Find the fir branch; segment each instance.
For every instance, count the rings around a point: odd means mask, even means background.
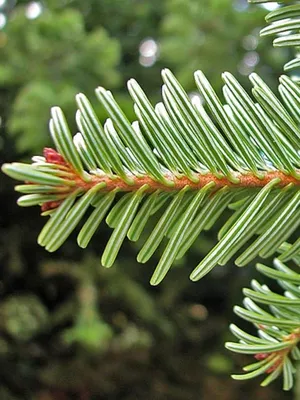
[[[295,48],[296,58],[290,61],[284,65],[284,71],[290,71],[300,67],[300,59],[298,53],[298,48],[300,45],[300,36],[299,32],[300,24],[300,5],[295,1],[284,1],[283,4],[279,3],[280,7],[271,12],[266,16],[266,20],[269,25],[261,30],[260,34],[262,37],[275,36],[273,43],[274,47]],[[273,0],[249,0],[250,3],[266,3],[273,2]]]
[[[133,79],[128,82],[128,89],[133,99],[137,120],[131,124],[115,101],[111,93],[102,88],[96,90],[97,96],[110,116],[102,127],[88,99],[83,94],[77,95],[78,111],[76,116],[79,132],[73,138],[61,110],[54,106],[50,123],[50,131],[57,149],[44,149],[44,157],[34,157],[31,165],[16,163],[3,165],[3,171],[15,179],[24,180],[26,184],[17,186],[16,190],[25,194],[17,201],[21,206],[41,205],[43,214],[50,216],[37,241],[50,252],[59,248],[82,219],[90,206],[94,209],[78,234],[78,245],[86,247],[103,219],[114,230],[103,253],[102,264],[108,267],[112,265],[126,236],[135,242],[147,228],[148,222],[160,210],[161,216],[139,253],[138,261],[144,263],[153,255],[165,237],[169,239],[151,280],[151,284],[158,284],[176,260],[187,252],[201,232],[212,228],[222,213],[229,207],[234,211],[220,231],[218,242],[191,274],[191,279],[198,280],[218,264],[225,265],[245,244],[249,245],[235,262],[239,265],[247,265],[255,256],[269,257],[296,231],[300,221],[300,135],[297,106],[300,101],[300,90],[287,76],[280,79],[279,92],[284,100],[283,104],[255,73],[250,76],[256,102],[248,95],[233,76],[228,73],[223,74],[225,105],[217,96],[202,72],[195,72],[195,80],[206,106],[197,101],[191,101],[172,73],[165,69],[162,74],[164,82],[162,93],[163,102],[153,107],[140,87]],[[281,255],[285,261],[299,255],[299,241]]]
[[[290,390],[293,385],[293,377],[295,370],[293,364],[293,360],[296,362],[300,360],[300,316],[299,312],[300,296],[299,288],[300,280],[300,275],[289,268],[276,258],[274,264],[277,270],[259,264],[257,268],[261,273],[269,277],[276,279],[281,286],[286,290],[282,296],[272,291],[265,285],[261,285],[255,281],[252,282],[252,289],[244,289],[244,293],[246,297],[244,303],[246,309],[239,307],[235,307],[235,312],[241,317],[254,324],[258,331],[258,336],[254,336],[249,334],[232,324],[230,328],[233,334],[239,339],[239,343],[226,343],[226,347],[232,351],[245,354],[253,354],[257,362],[249,365],[242,369],[247,373],[243,375],[233,375],[234,379],[241,380],[250,379],[266,373],[267,376],[260,385],[266,386],[281,375],[283,375],[283,390]],[[269,312],[255,304],[260,303],[269,307]]]
[[[73,136],[60,108],[54,107],[51,112],[50,131],[56,149],[45,148],[43,156],[33,157],[33,164],[14,163],[1,166],[5,174],[26,183],[15,187],[22,194],[17,203],[22,206],[40,205],[44,216],[50,216],[38,238],[39,244],[51,252],[59,248],[85,216],[88,209],[93,208],[77,236],[78,246],[85,248],[104,219],[113,231],[103,252],[101,263],[108,268],[112,266],[126,237],[132,241],[138,241],[143,232],[149,234],[137,257],[139,262],[146,263],[160,246],[165,246],[150,283],[156,285],[163,279],[176,260],[184,256],[202,232],[211,229],[226,209],[232,212],[219,231],[217,243],[191,273],[191,280],[199,280],[217,265],[224,265],[238,254],[235,263],[240,266],[248,265],[257,255],[265,259],[278,251],[281,255],[274,261],[275,269],[260,264],[256,267],[261,273],[276,280],[284,290],[283,294],[274,293],[269,287],[253,280],[250,289],[244,289],[244,307],[234,307],[235,314],[255,325],[258,331],[256,337],[231,324],[232,333],[239,339],[239,343],[226,343],[227,348],[238,353],[253,354],[257,361],[243,368],[246,374],[232,376],[240,380],[267,374],[261,386],[265,386],[283,374],[283,390],[291,390],[295,369],[292,362],[300,360],[299,274],[282,263],[290,261],[300,264],[300,241],[299,236],[292,245],[286,242],[298,228],[300,223],[300,89],[294,81],[286,76],[279,77],[278,97],[256,73],[249,76],[253,88],[251,97],[229,72],[222,75],[224,101],[218,97],[201,70],[195,73],[195,81],[201,97],[191,100],[171,72],[166,69],[162,71],[162,102],[153,106],[137,82],[132,79],[128,82],[128,90],[133,100],[137,120],[130,123],[110,92],[102,88],[95,89],[97,97],[108,114],[108,118],[102,126],[88,99],[82,94],[77,95],[78,110],[76,114],[78,133]],[[268,14],[266,18],[269,25],[260,32],[262,36],[275,35],[274,47],[300,47],[300,5],[289,3]],[[285,65],[286,71],[300,66],[299,57]],[[148,221],[156,217],[156,224],[151,232],[147,231]],[[252,0],[252,3],[265,3],[270,0]]]

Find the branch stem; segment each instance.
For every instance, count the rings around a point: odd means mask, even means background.
[[[286,175],[279,171],[273,171],[271,172],[266,172],[263,178],[261,180],[251,173],[245,174],[237,173],[233,174],[239,179],[239,183],[234,183],[225,177],[220,179],[210,173],[198,175],[199,181],[195,182],[190,181],[188,178],[184,177],[179,178],[171,175],[166,175],[166,178],[174,183],[172,186],[167,186],[147,176],[141,177],[132,177],[134,182],[133,184],[129,184],[117,177],[110,177],[106,175],[95,175],[91,176],[91,180],[87,183],[78,177],[76,180],[76,186],[88,190],[95,185],[101,182],[105,182],[106,186],[105,190],[110,191],[117,188],[122,191],[128,192],[137,190],[144,185],[148,185],[149,187],[148,192],[153,192],[157,190],[170,191],[179,191],[188,185],[191,190],[199,190],[211,182],[215,182],[215,189],[219,189],[226,186],[234,188],[256,188],[263,187],[276,178],[280,179],[279,187],[283,187],[291,183],[296,186],[300,186],[300,181],[290,175]]]

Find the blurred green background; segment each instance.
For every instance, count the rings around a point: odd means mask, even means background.
[[[292,399],[294,395],[280,392],[280,381],[265,389],[259,388],[259,382],[236,382],[230,379],[230,373],[241,371],[241,366],[250,361],[248,357],[231,354],[224,349],[223,342],[232,339],[227,327],[230,321],[240,322],[233,316],[232,307],[242,299],[241,290],[255,274],[253,267],[238,269],[232,265],[214,270],[208,277],[197,283],[191,283],[188,278],[190,271],[216,239],[216,230],[199,239],[188,256],[177,264],[158,288],[151,288],[148,281],[156,261],[141,266],[135,262],[136,244],[124,244],[117,266],[107,271],[101,266],[99,257],[109,233],[105,226],[98,232],[89,248],[83,252],[71,238],[57,253],[50,255],[37,245],[36,239],[44,221],[39,215],[39,208],[21,209],[16,204],[17,197],[13,190],[14,182],[1,174],[0,179],[0,400],[100,400],[104,399],[185,400]],[[94,89],[100,85],[112,90],[127,114],[134,119],[132,104],[126,92],[126,81],[134,76],[154,102],[160,99],[160,70],[166,66],[175,73],[190,96],[197,96],[192,72],[202,68],[220,95],[222,91],[221,72],[229,70],[250,90],[247,75],[255,70],[274,88],[283,64],[290,56],[283,50],[273,50],[270,40],[259,40],[259,30],[264,25],[265,7],[249,6],[245,0],[58,0],[33,1],[0,0],[0,162],[28,161],[33,154],[41,154],[44,146],[51,146],[48,128],[49,108],[55,104],[62,107],[75,134],[75,94],[82,91],[89,96],[103,121],[106,115],[95,99]]]

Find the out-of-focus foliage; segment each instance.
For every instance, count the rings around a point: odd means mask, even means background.
[[[121,62],[119,66],[122,79],[122,86],[124,86],[129,78],[135,77],[142,80],[148,89],[153,89],[152,83],[157,81],[157,73],[161,68],[161,64],[157,64],[150,69],[142,68],[138,61],[139,57],[139,45],[145,38],[152,37],[158,40],[160,23],[165,13],[165,1],[159,0],[144,1],[138,0],[71,0],[67,1],[68,6],[79,10],[84,16],[87,30],[93,30],[95,26],[102,26],[109,32],[112,37],[117,38],[121,48]],[[61,10],[66,6],[66,2],[59,0],[47,0],[48,7],[57,10]]]
[[[39,300],[37,297],[30,295],[14,295],[9,297],[1,304],[0,313],[0,324],[1,330],[5,332],[16,340],[19,341],[26,341],[32,338],[37,334],[41,333],[47,326],[49,316],[47,310]]]
[[[221,85],[220,75],[225,71],[229,71],[239,78],[245,88],[250,86],[246,77],[255,70],[264,79],[270,82],[282,67],[282,58],[285,58],[285,52],[272,49],[269,41],[260,41],[259,36],[260,26],[264,26],[265,10],[248,4],[246,0],[188,0],[166,0],[166,14],[161,25],[161,57],[175,73],[186,89],[190,90],[194,87],[193,80],[193,72],[200,69],[206,74],[215,90],[220,89]],[[272,65],[273,70],[267,67],[268,63]]]
[[[24,7],[17,7],[10,15],[6,30],[1,33],[0,87],[10,87],[16,94],[8,122],[8,129],[11,133],[18,134],[17,139],[18,149],[22,151],[30,149],[35,149],[39,151],[48,142],[47,129],[49,114],[49,106],[59,103],[70,116],[74,111],[74,95],[80,91],[91,92],[92,88],[102,82],[106,82],[114,88],[118,83],[120,76],[116,69],[120,56],[120,46],[116,39],[110,38],[106,30],[100,26],[89,32],[86,31],[84,17],[78,10],[66,8],[57,12],[47,9],[42,12],[40,16],[34,19],[28,18],[28,10]]]

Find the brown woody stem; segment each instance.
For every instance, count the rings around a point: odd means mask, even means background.
[[[153,179],[147,176],[140,177],[130,176],[133,184],[127,183],[117,176],[110,176],[103,174],[95,175],[89,174],[86,180],[79,176],[76,172],[57,151],[51,148],[44,148],[44,155],[47,162],[58,165],[64,172],[69,172],[69,179],[76,184],[71,188],[81,188],[85,191],[87,191],[99,183],[106,183],[105,191],[111,191],[117,188],[122,191],[128,192],[137,190],[144,185],[149,185],[148,192],[153,192],[157,190],[170,191],[178,191],[187,186],[194,190],[199,190],[211,182],[215,182],[215,190],[226,186],[236,188],[263,187],[275,178],[280,178],[279,186],[283,187],[291,183],[300,187],[300,181],[296,178],[278,171],[271,171],[264,174],[263,178],[259,178],[251,173],[243,174],[236,172],[231,173],[237,179],[238,183],[234,183],[225,177],[221,179],[210,173],[204,174],[198,174],[198,182],[193,182],[186,177],[179,178],[174,175],[170,174],[165,175],[166,180],[173,182],[173,186],[168,186]],[[300,177],[300,170],[296,170],[297,173]]]
[[[76,178],[76,186],[88,190],[98,183],[102,182],[106,183],[106,190],[109,191],[118,188],[122,191],[136,191],[145,184],[149,185],[149,191],[152,192],[159,189],[165,191],[177,191],[188,185],[193,190],[200,189],[211,182],[215,182],[216,186],[214,187],[217,189],[226,186],[236,188],[263,187],[276,177],[280,179],[279,187],[283,187],[291,183],[297,186],[300,186],[300,181],[293,177],[278,171],[273,172],[266,172],[264,177],[260,179],[250,173],[246,174],[235,173],[235,177],[239,178],[239,183],[233,183],[226,178],[219,179],[210,173],[203,175],[199,175],[199,182],[197,183],[191,181],[185,177],[179,178],[170,175],[166,175],[166,178],[174,182],[174,186],[167,186],[154,180],[151,178],[146,176],[142,177],[133,177],[134,182],[133,186],[128,184],[118,177],[114,178],[104,175],[103,176],[91,175],[91,180],[88,182],[84,181],[79,177]]]

